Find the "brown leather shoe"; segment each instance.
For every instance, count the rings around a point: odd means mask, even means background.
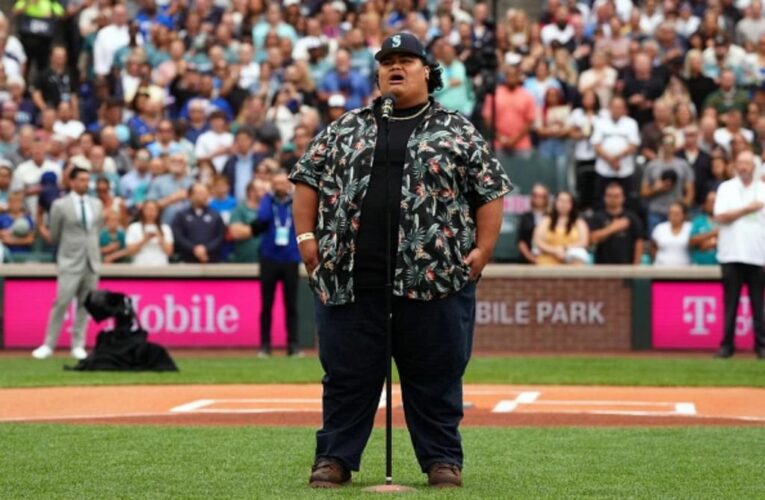
[[[437,488],[443,488],[462,487],[462,481],[461,470],[457,465],[444,463],[435,463],[428,471],[428,485]]]
[[[319,458],[313,465],[308,485],[312,488],[337,488],[350,482],[351,478],[351,473],[339,461],[329,458]]]

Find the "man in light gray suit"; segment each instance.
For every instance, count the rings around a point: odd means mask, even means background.
[[[76,167],[69,172],[70,194],[55,201],[51,207],[50,218],[50,232],[52,242],[58,246],[57,257],[57,295],[50,315],[44,344],[31,353],[35,359],[45,359],[52,355],[58,339],[64,317],[72,299],[76,298],[77,304],[74,326],[72,331],[71,356],[77,359],[84,359],[87,355],[85,348],[85,332],[88,316],[84,306],[85,300],[89,292],[97,288],[101,259],[99,247],[99,236],[103,223],[103,206],[99,199],[87,195],[89,185],[90,175],[87,170]]]

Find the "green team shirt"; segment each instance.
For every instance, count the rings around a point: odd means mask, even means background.
[[[20,12],[31,17],[41,18],[60,17],[64,15],[64,9],[62,5],[56,1],[46,0],[39,0],[35,1],[29,0],[19,0],[14,4],[13,11]]]

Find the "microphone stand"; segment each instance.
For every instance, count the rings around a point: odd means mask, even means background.
[[[393,236],[391,224],[392,220],[390,205],[391,195],[390,191],[391,173],[390,162],[389,117],[383,114],[383,130],[385,166],[385,183],[384,200],[386,213],[385,218],[385,265],[386,271],[385,288],[385,310],[386,364],[385,396],[386,400],[385,411],[385,445],[386,461],[385,484],[365,488],[364,491],[379,493],[397,493],[413,491],[413,488],[393,483],[392,464],[393,453],[392,444],[392,348],[393,342],[392,337],[392,321],[393,315],[392,306],[393,296],[391,242]]]
[[[392,300],[393,296],[391,247],[392,231],[391,225],[392,221],[390,205],[390,184],[391,180],[390,155],[390,144],[389,131],[390,121],[388,117],[383,119],[384,132],[385,166],[386,170],[385,201],[386,213],[385,222],[386,226],[385,233],[386,242],[385,246],[386,252],[385,310],[386,318],[386,403],[386,433],[385,437],[386,457],[386,485],[392,485],[392,315]]]

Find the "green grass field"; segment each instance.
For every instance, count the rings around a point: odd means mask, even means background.
[[[376,432],[365,455],[361,473],[355,475],[353,485],[340,491],[311,491],[305,486],[312,458],[313,430],[301,428],[233,428],[0,425],[0,456],[4,457],[0,473],[0,498],[155,498],[327,498],[360,496],[360,488],[381,482],[383,475],[382,433]],[[765,429],[737,428],[637,429],[576,429],[556,428],[534,429],[466,428],[463,433],[466,453],[465,489],[441,493],[426,489],[404,430],[395,431],[395,479],[399,483],[416,487],[418,491],[403,498],[573,498],[580,497],[637,498],[763,498],[765,479],[762,474],[762,451],[765,447]]]
[[[518,356],[514,357],[473,357],[465,378],[466,383],[646,386],[738,386],[765,387],[765,362],[752,359],[740,359],[728,360],[607,356],[595,357]],[[295,359],[279,357],[263,360],[250,355],[231,357],[180,357],[176,359],[180,373],[110,373],[98,372],[82,373],[61,370],[64,364],[74,365],[72,360],[63,357],[39,362],[27,357],[12,357],[0,358],[0,387],[21,387],[74,385],[153,384],[308,383],[319,383],[322,373],[318,359],[314,357]]]

